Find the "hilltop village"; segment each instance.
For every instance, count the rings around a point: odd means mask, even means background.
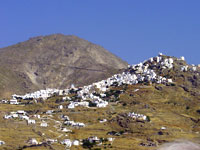
[[[89,103],[83,101],[90,99],[92,99],[92,103],[96,104],[96,107],[106,107],[109,103],[103,100],[100,98],[106,96],[104,92],[108,91],[110,86],[120,86],[124,84],[129,84],[131,85],[143,82],[157,83],[160,84],[172,83],[172,79],[168,79],[164,77],[160,76],[158,76],[154,70],[150,69],[149,65],[150,66],[154,65],[159,66],[161,65],[163,69],[169,69],[173,68],[173,58],[169,58],[163,59],[162,54],[160,52],[159,56],[155,57],[143,62],[136,65],[128,66],[128,70],[124,72],[121,74],[117,74],[105,80],[86,86],[78,88],[75,88],[73,84],[70,89],[61,90],[57,89],[50,89],[37,91],[33,93],[29,93],[24,95],[15,95],[17,94],[12,95],[12,99],[8,102],[11,104],[18,104],[18,99],[29,100],[33,100],[41,98],[41,99],[45,100],[50,97],[54,94],[63,95],[67,95],[73,93],[73,92],[78,94],[77,95],[81,100],[81,102],[73,102],[67,107],[69,108],[73,108],[76,106],[84,106],[88,107]],[[90,90],[95,88],[100,91],[100,96],[96,96],[93,94],[97,91],[92,90]],[[182,66],[181,70],[183,71],[187,71],[188,67],[189,66]],[[196,71],[196,67],[192,66],[191,70]],[[66,100],[66,99],[70,100],[69,96],[62,99]],[[184,60],[184,57],[181,57],[181,60]],[[8,101],[4,100],[3,102],[7,103]]]
[[[158,70],[167,71],[174,69],[174,62],[185,62],[185,57],[178,58],[167,56],[159,52],[159,55],[151,58],[140,63],[135,65],[129,65],[124,72],[120,74],[116,74],[111,77],[101,81],[86,86],[80,87],[76,87],[73,85],[68,89],[58,90],[60,89],[49,89],[37,91],[33,93],[29,93],[24,95],[20,95],[14,94],[10,100],[1,100],[0,103],[3,105],[11,105],[15,106],[28,105],[36,105],[44,102],[53,97],[60,97],[60,99],[56,101],[58,105],[57,104],[57,108],[44,111],[46,112],[35,113],[24,110],[20,110],[9,112],[3,116],[3,120],[25,121],[28,126],[35,126],[42,129],[40,134],[45,137],[45,133],[42,133],[42,130],[50,126],[54,127],[56,131],[50,130],[48,132],[57,132],[61,133],[57,138],[53,139],[45,138],[41,141],[38,140],[32,136],[29,139],[25,148],[33,146],[42,146],[46,144],[52,145],[51,144],[55,143],[63,145],[67,148],[76,147],[91,148],[95,145],[99,146],[104,145],[108,145],[111,147],[117,135],[122,135],[122,132],[110,132],[104,137],[98,137],[98,135],[91,136],[87,138],[83,139],[72,139],[67,135],[73,133],[74,130],[80,130],[87,127],[90,123],[86,122],[80,122],[76,119],[71,121],[71,116],[66,115],[61,113],[64,110],[68,110],[72,111],[77,108],[98,109],[103,109],[107,107],[111,104],[118,104],[118,100],[121,94],[125,92],[123,89],[117,90],[113,93],[112,88],[117,88],[129,85],[133,86],[138,84],[149,85],[155,84],[156,85],[173,86],[175,83],[172,78],[166,76],[162,76],[162,72]],[[121,114],[111,121],[119,120],[120,117],[122,117],[139,122],[150,122],[150,117],[146,114],[138,112],[131,111],[124,114]],[[183,64],[178,67],[181,72],[195,72],[198,70],[199,66]],[[141,143],[141,146],[152,147],[157,146],[155,142],[148,141],[148,143]],[[108,123],[108,119],[104,118],[97,118],[100,124]],[[10,143],[5,140],[0,139],[0,146],[5,146]],[[160,134],[162,134],[166,127],[161,125],[160,128]],[[138,88],[134,89],[133,93],[136,93],[141,90]],[[56,118],[52,117],[59,112],[59,116]],[[65,102],[68,104],[61,104]]]

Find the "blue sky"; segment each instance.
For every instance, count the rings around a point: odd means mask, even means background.
[[[160,52],[162,52],[167,55],[177,56],[178,57],[183,55],[190,64],[200,64],[200,0],[116,0],[0,0],[0,47],[4,47],[27,40],[31,37],[42,35],[47,35],[57,33],[62,33],[68,35],[76,35],[87,40],[100,45],[125,60],[130,64],[134,64],[156,55]]]

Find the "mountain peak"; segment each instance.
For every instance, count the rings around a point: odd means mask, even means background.
[[[43,35],[29,38],[29,40],[37,40],[35,41],[39,40],[38,41],[43,39],[50,40],[58,40],[62,38],[65,39],[82,39],[75,35],[66,35],[59,33],[55,33],[57,34]]]
[[[85,85],[104,78],[107,77],[122,68],[126,68],[127,63],[118,57],[106,50],[102,47],[92,43],[73,35],[54,34],[50,35],[44,36],[39,36],[31,38],[27,41],[19,43],[15,45],[0,49],[0,59],[1,67],[8,69],[15,77],[13,78],[21,81],[17,83],[17,87],[23,87],[20,93],[29,92],[37,89],[44,88],[65,88],[69,86],[73,83],[77,85]],[[12,89],[8,83],[3,83],[4,86],[9,89]],[[5,73],[1,72],[2,76],[5,77]],[[15,93],[15,88],[11,91]]]

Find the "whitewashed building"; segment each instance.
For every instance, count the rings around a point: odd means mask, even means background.
[[[27,120],[27,123],[30,124],[35,124],[37,122],[35,120],[31,119]]]
[[[40,143],[34,138],[31,139],[27,142],[32,145],[38,145]]]
[[[0,146],[5,144],[5,142],[0,140]]]
[[[47,127],[48,126],[47,122],[43,122],[39,125],[42,127]]]
[[[69,139],[63,139],[65,140],[61,141],[61,144],[66,145],[66,147],[71,147],[72,145],[72,141]]]

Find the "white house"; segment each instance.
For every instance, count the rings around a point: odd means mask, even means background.
[[[6,115],[5,114],[4,119],[11,119],[12,117],[12,115]]]
[[[72,145],[77,146],[81,145],[79,144],[81,143],[77,140],[74,140],[72,143]]]
[[[61,119],[67,121],[71,120],[70,119],[67,115],[61,115]]]
[[[26,112],[23,110],[19,110],[18,109],[17,114],[22,115],[26,115]]]
[[[47,110],[46,114],[52,114],[54,111],[55,110]]]
[[[31,139],[27,142],[32,145],[38,145],[39,144],[37,140],[34,138]]]
[[[48,126],[47,122],[43,122],[39,125],[42,127],[47,127]]]
[[[107,138],[109,142],[112,142],[116,139],[114,138],[111,137]]]
[[[162,125],[161,130],[166,130],[166,127],[163,127]]]
[[[26,123],[31,124],[35,124],[37,122],[35,120],[31,119],[26,121],[28,122]]]
[[[181,55],[180,60],[183,60],[184,62],[185,59],[183,55],[182,57]]]
[[[14,118],[18,118],[20,116],[17,114],[12,114],[13,119]]]
[[[107,106],[108,104],[108,102],[106,101],[102,101],[99,103],[97,103],[97,107],[102,108]]]
[[[65,139],[60,143],[67,146],[65,147],[71,147],[72,145],[72,141],[69,139]]]
[[[0,140],[0,146],[5,144],[5,142]]]
[[[197,69],[197,67],[193,65],[191,70],[194,71],[198,70]]]
[[[68,106],[69,109],[74,109],[75,108],[75,104],[71,102]]]
[[[25,115],[21,115],[18,117],[25,120],[29,120],[29,117]]]
[[[85,127],[85,124],[83,123],[76,123],[75,127],[76,126],[81,127]]]
[[[63,105],[59,105],[58,107],[61,111],[63,109]]]
[[[56,143],[57,141],[57,139],[46,139],[47,142],[52,143]]]
[[[1,100],[1,103],[6,104],[8,103],[8,100]]]
[[[186,65],[187,66],[182,66],[181,69],[181,71],[186,72],[184,71],[188,71],[188,66]]]
[[[103,119],[103,120],[98,121],[101,123],[103,123],[107,122],[107,119]]]
[[[72,132],[72,130],[65,128],[64,129],[63,127],[62,132]]]
[[[91,136],[93,137],[89,137],[88,140],[90,143],[99,142],[101,140],[96,136]]]
[[[36,114],[33,116],[37,118],[40,119],[40,115],[36,115]]]
[[[10,104],[14,105],[18,105],[20,103],[16,100],[18,99],[12,99],[8,102],[10,102]]]
[[[168,79],[168,82],[171,83],[173,82],[172,79]]]

